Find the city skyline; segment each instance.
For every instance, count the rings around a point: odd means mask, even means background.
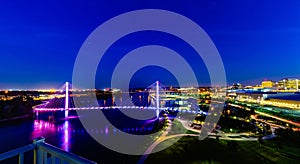
[[[262,2],[256,1],[249,3],[235,1],[229,2],[206,1],[196,2],[170,1],[160,2],[156,1],[146,2],[137,1],[130,3],[119,1],[107,2],[99,1],[83,2],[31,2],[33,3],[19,1],[18,3],[6,2],[1,2],[0,13],[6,16],[0,18],[4,25],[0,27],[1,43],[0,51],[2,62],[0,71],[3,78],[0,83],[0,89],[8,89],[55,88],[67,81],[71,81],[73,65],[81,45],[91,32],[100,25],[111,18],[120,14],[134,10],[154,8],[167,10],[179,13],[191,19],[204,29],[217,47],[223,61],[227,77],[227,85],[238,82],[246,85],[253,85],[258,84],[263,80],[279,80],[287,77],[300,78],[297,65],[299,60],[300,21],[299,2],[295,1],[289,4],[278,2],[269,3],[269,1]],[[209,78],[206,68],[201,59],[195,59],[195,52],[180,39],[162,33],[150,31],[129,35],[117,41],[105,55],[103,68],[98,68],[96,80],[97,84],[96,88],[102,88],[109,87],[110,83],[109,78],[117,61],[111,59],[119,59],[132,49],[149,44],[156,44],[165,46],[175,50],[189,62],[196,73],[200,85],[209,85]],[[159,81],[167,81],[169,85],[176,84],[174,76],[164,69],[148,67],[137,72],[133,78],[133,85],[144,86],[160,77]],[[150,77],[144,75],[156,70],[157,74]]]
[[[298,78],[290,78],[284,77],[279,80],[269,79],[263,79],[259,81],[260,82],[252,85],[246,85],[242,83],[237,82],[230,84],[225,85],[227,86],[215,86],[218,87],[227,87],[228,90],[231,87],[239,86],[239,89],[247,89],[251,88],[258,89],[268,89],[287,90],[292,90],[298,88],[296,87],[297,85],[299,90],[298,82],[300,79]],[[51,84],[45,87],[37,87],[35,88],[31,86],[32,87],[26,88],[0,88],[0,91],[40,91],[51,92],[62,91],[65,89],[63,88],[66,84],[66,83],[70,83],[70,85],[73,85],[69,82],[65,82],[65,83],[59,84],[59,86],[54,86],[53,84],[51,88]],[[188,86],[183,86],[168,84],[163,84],[160,82],[165,88],[209,88],[212,86],[208,85],[204,85],[192,86],[194,85]],[[117,89],[119,90],[120,88],[107,87],[97,88],[81,88],[75,87],[74,90],[102,90]],[[142,86],[130,85],[129,88],[132,89],[136,89],[147,88],[150,86]]]

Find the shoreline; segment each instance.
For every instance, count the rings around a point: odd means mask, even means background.
[[[32,118],[33,118],[34,115],[32,114],[24,114],[26,115],[12,117],[10,118],[2,119],[1,118],[0,123],[3,123],[11,121],[15,121],[23,119]]]

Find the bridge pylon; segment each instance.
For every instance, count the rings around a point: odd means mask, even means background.
[[[160,110],[159,112],[160,107],[159,92],[159,81],[156,81],[156,118],[159,118],[159,114]]]
[[[65,112],[65,118],[69,117],[68,116],[69,110],[69,82],[66,82],[65,85],[65,108],[64,106]]]

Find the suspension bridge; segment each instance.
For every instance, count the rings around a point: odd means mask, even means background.
[[[137,109],[144,110],[155,110],[157,118],[161,110],[170,110],[180,112],[197,113],[197,110],[191,110],[187,107],[165,107],[164,103],[167,99],[168,101],[168,97],[173,97],[166,92],[163,85],[158,81],[157,81],[146,88],[144,91],[130,92],[123,93],[123,92],[112,94],[112,97],[109,99],[100,99],[96,102],[91,99],[90,96],[82,96],[82,94],[79,96],[73,93],[72,87],[70,83],[66,82],[63,87],[64,95],[60,98],[53,98],[42,104],[34,107],[34,111],[35,111],[37,115],[41,112],[52,111],[65,111],[65,117],[69,117],[68,116],[69,111],[74,110],[110,110],[114,109],[123,110]],[[131,96],[127,97],[122,96],[124,93]]]

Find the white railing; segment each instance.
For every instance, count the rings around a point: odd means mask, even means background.
[[[45,139],[41,137],[42,138],[35,139],[32,144],[27,145],[10,151],[2,154],[0,154],[0,162],[7,159],[17,156],[18,156],[19,160],[18,164],[23,164],[24,162],[24,153],[28,152],[33,150],[34,153],[33,158],[33,163],[36,164],[47,164],[49,163],[54,164],[58,163],[63,164],[69,163],[71,164],[75,163],[80,164],[95,164],[95,162],[86,159],[71,153],[64,151],[45,142]]]

